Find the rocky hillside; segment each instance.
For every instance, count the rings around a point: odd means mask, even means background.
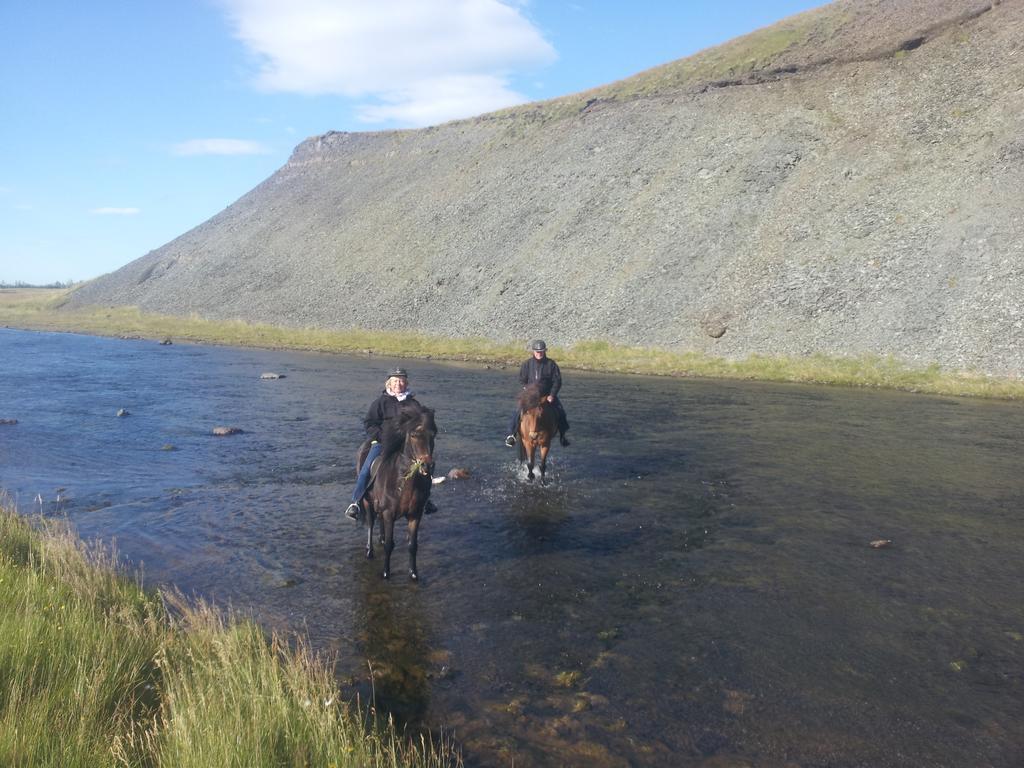
[[[889,355],[906,362],[1024,378],[1024,0],[841,0],[723,45],[592,91],[421,130],[371,133],[328,133],[301,143],[283,168],[221,213],[166,245],[72,293],[67,306],[135,304],[144,311],[328,328],[412,329],[445,336],[544,337],[557,346],[594,338],[740,359],[749,355]]]

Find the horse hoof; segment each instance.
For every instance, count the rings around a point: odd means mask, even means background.
[[[382,577],[384,580],[388,580],[390,576],[389,572],[387,571],[383,571],[382,573]]]
[[[410,579],[414,581],[418,581],[418,576],[417,572],[411,570],[410,575]]]
[[[374,559],[374,552],[371,550],[367,550],[366,555],[366,559],[370,560]]]

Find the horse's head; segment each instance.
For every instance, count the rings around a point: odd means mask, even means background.
[[[520,432],[532,441],[542,440],[546,445],[553,433],[553,412],[551,407],[541,395],[538,385],[528,385],[521,392],[518,399],[519,410],[521,414],[520,425]]]
[[[518,405],[520,412],[525,412],[538,407],[542,400],[539,386],[535,384],[531,384],[524,387],[519,394],[518,399]]]
[[[422,475],[428,477],[432,475],[434,468],[433,452],[437,429],[432,409],[419,407],[415,408],[403,409],[399,417],[398,426],[400,430],[405,436],[405,441],[404,453],[411,459],[416,470]]]

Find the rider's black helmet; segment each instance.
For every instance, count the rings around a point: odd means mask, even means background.
[[[530,351],[546,351],[546,345],[544,341],[539,339],[536,339],[531,341],[528,347]]]

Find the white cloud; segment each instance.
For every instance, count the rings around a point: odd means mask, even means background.
[[[96,215],[136,215],[141,213],[141,209],[134,207],[102,207],[98,208],[90,209],[90,213]]]
[[[177,144],[173,148],[174,154],[182,156],[207,155],[261,155],[270,153],[269,148],[260,142],[236,139],[212,138],[214,139],[194,139]]]
[[[381,95],[379,104],[362,104],[358,111],[359,118],[365,122],[372,123],[394,121],[402,124],[419,126],[432,125],[459,116],[471,115],[491,111],[522,102],[522,97],[508,89],[502,78],[486,75],[453,75],[414,83],[408,87]]]
[[[318,95],[329,94],[362,100],[359,109],[362,119],[374,121],[394,120],[412,125],[425,125],[509,106],[527,99],[510,88],[511,72],[547,65],[557,57],[554,50],[517,7],[495,0],[391,0],[382,3],[371,0],[291,0],[288,4],[269,0],[223,0],[237,37],[263,61],[256,84],[266,90]]]

